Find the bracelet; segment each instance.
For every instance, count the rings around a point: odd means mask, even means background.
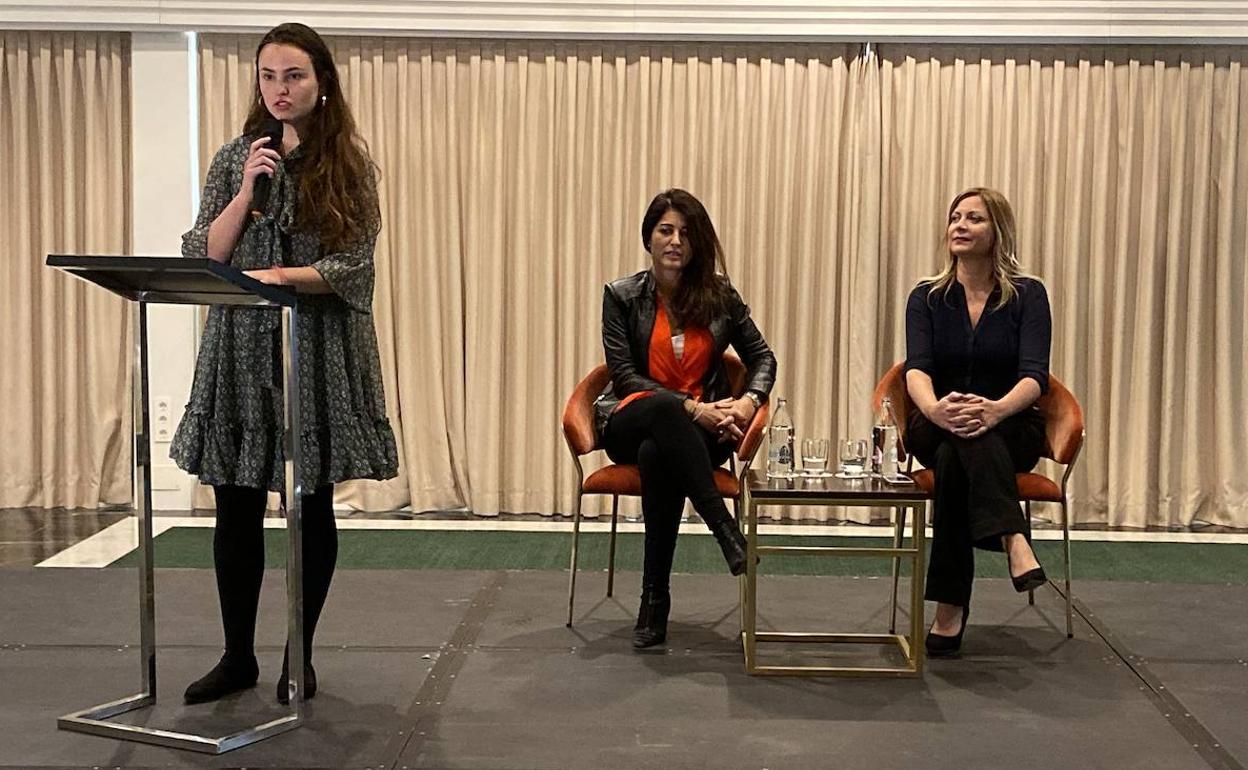
[[[761,398],[757,392],[748,389],[743,395],[743,397],[748,398],[753,404],[756,411],[761,405]]]

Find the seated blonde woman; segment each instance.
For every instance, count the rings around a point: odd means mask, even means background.
[[[1044,422],[1034,404],[1047,389],[1052,319],[1046,289],[1038,279],[1022,274],[1016,255],[1016,227],[1012,209],[1001,192],[975,187],[956,196],[948,211],[945,267],[939,275],[922,280],[910,294],[906,312],[907,356],[905,367],[906,388],[915,405],[907,430],[907,448],[935,474],[934,533],[925,597],[938,605],[925,645],[929,656],[948,655],[959,651],[969,614],[976,548],[1006,552],[1014,588],[1021,593],[1045,584],[1047,578],[1030,545],[1029,523],[1020,508],[1015,473],[1033,469],[1045,446]]]

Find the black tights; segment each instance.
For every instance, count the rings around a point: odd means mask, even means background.
[[[265,563],[263,522],[268,491],[247,487],[215,485],[217,516],[214,537],[214,562],[225,640],[225,657],[227,661],[248,664],[254,657],[254,643],[258,604]],[[311,661],[313,635],[333,577],[338,547],[336,526],[332,505],[332,484],[317,488],[313,494],[302,496],[302,530],[304,617],[304,661]]]
[[[664,592],[668,591],[678,531],[685,498],[689,499],[700,516],[713,529],[731,517],[714,483],[714,469],[723,464],[731,452],[731,445],[718,443],[715,437],[695,424],[685,412],[682,400],[670,394],[659,393],[631,403],[611,417],[604,432],[604,445],[610,459],[617,463],[637,464],[640,470],[645,534],[643,588]]]

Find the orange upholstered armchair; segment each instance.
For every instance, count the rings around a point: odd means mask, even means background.
[[[580,457],[595,451],[594,402],[611,378],[606,365],[600,364],[578,383],[566,403],[562,421],[563,433],[576,466],[578,485],[574,514],[568,598],[568,626],[572,625],[574,606],[582,499],[587,494],[611,495],[612,507],[608,562],[607,597],[613,594],[614,564],[619,496],[641,496],[640,474],[636,465],[608,464],[585,477]],[[734,513],[739,516],[738,506],[744,478],[762,441],[764,430],[769,418],[769,403],[764,401],[754,415],[743,436],[735,448],[735,458],[730,458],[730,467],[715,469],[716,487],[722,496],[733,500]],[[731,353],[724,353],[724,362],[734,395],[739,397],[745,391],[747,371],[739,358]]]
[[[1020,497],[1030,520],[1031,502],[1047,502],[1060,504],[1063,536],[1064,576],[1064,596],[1066,607],[1067,637],[1073,637],[1073,624],[1071,586],[1070,535],[1068,504],[1068,482],[1086,436],[1082,408],[1073,394],[1058,378],[1050,374],[1048,390],[1036,403],[1045,420],[1046,446],[1043,456],[1065,466],[1060,484],[1042,474],[1032,472],[1020,473],[1016,476]],[[910,398],[904,382],[904,362],[898,362],[880,379],[873,396],[873,412],[878,410],[884,396],[890,396],[903,444],[910,411],[916,408]],[[934,473],[927,468],[909,473],[915,482],[930,494],[934,488]],[[1034,594],[1029,591],[1029,601],[1034,602]],[[907,463],[908,470],[913,463],[910,458]]]

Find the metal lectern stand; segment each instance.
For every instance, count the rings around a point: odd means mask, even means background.
[[[94,257],[49,255],[46,264],[101,286],[133,302],[131,320],[134,340],[133,399],[135,482],[137,494],[141,670],[142,692],[60,717],[57,728],[217,755],[299,727],[303,720],[304,665],[303,638],[301,490],[297,475],[299,445],[297,311],[294,291],[258,282],[235,268],[209,260],[174,257]],[[156,703],[156,663],[153,550],[147,371],[146,304],[158,304],[232,305],[282,308],[283,381],[284,403],[285,509],[288,534],[287,575],[290,714],[219,738],[109,722],[109,718]]]

